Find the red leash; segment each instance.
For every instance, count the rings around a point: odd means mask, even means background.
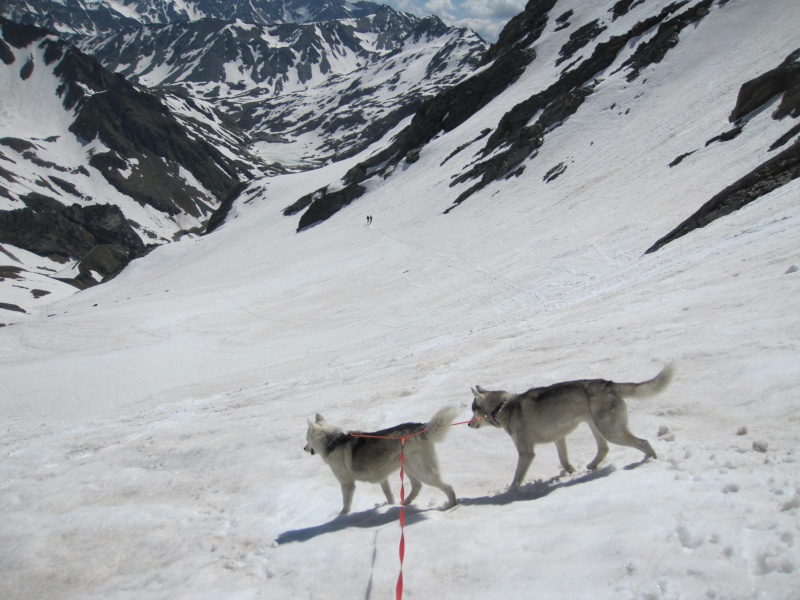
[[[404,471],[404,445],[406,439],[423,433],[427,430],[422,430],[406,436],[381,436],[366,434],[351,433],[352,437],[357,437],[379,439],[395,439],[401,441],[400,462],[400,477],[401,481],[400,494],[400,505],[399,518],[401,533],[399,548],[400,570],[396,585],[396,600],[402,600],[403,588],[403,566],[405,550],[404,528],[405,522],[405,510]]]
[[[406,436],[384,436],[356,433],[348,434],[354,437],[381,439],[393,439],[401,441],[400,462],[400,477],[401,481],[400,494],[400,504],[399,521],[401,530],[401,534],[399,548],[400,570],[396,586],[396,600],[402,600],[403,588],[403,566],[405,550],[404,528],[405,524],[405,511],[404,472],[404,446],[406,439],[425,433],[428,430],[422,430]],[[482,418],[450,424],[452,426],[467,424],[482,419]]]
[[[404,473],[404,448],[405,438],[401,439],[400,468],[400,477],[401,481],[400,494],[400,507],[399,518],[401,533],[399,549],[400,569],[396,587],[396,600],[402,600],[403,586],[403,567],[405,548],[404,532],[405,518],[405,512]]]

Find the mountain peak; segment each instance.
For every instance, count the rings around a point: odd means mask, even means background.
[[[345,0],[189,0],[178,2],[174,0],[141,0],[124,3],[111,0],[35,0],[1,0],[0,5],[0,14],[21,23],[40,25],[62,33],[88,35],[97,35],[146,24],[164,24],[185,21],[195,21],[206,18],[257,24],[298,23],[308,23],[347,18],[359,18],[390,10],[386,7],[372,2],[349,2]]]

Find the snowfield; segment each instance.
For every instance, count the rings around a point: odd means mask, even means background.
[[[800,237],[800,179],[795,181],[649,255],[643,252],[717,192],[771,156],[766,148],[794,124],[763,111],[730,143],[703,144],[726,129],[740,84],[778,65],[797,46],[800,6],[793,0],[732,0],[680,34],[680,45],[630,84],[623,71],[609,73],[578,113],[551,134],[520,176],[490,185],[444,216],[461,189],[448,185],[474,158],[475,146],[449,156],[554,77],[554,21],[543,36],[539,56],[516,85],[460,127],[426,146],[419,157],[324,223],[297,235],[297,219],[280,214],[294,200],[340,178],[360,157],[315,171],[256,181],[214,234],[160,247],[108,283],[47,304],[0,330],[0,593],[1,599],[128,599],[393,598],[400,565],[398,507],[386,505],[378,485],[358,484],[351,514],[340,518],[340,487],[321,459],[304,453],[306,420],[318,412],[344,429],[375,430],[408,421],[426,422],[440,406],[458,406],[468,420],[472,386],[517,391],[565,380],[599,377],[622,381],[648,380],[671,360],[677,365],[674,383],[658,397],[628,400],[631,431],[651,442],[659,459],[644,461],[637,450],[614,445],[596,473],[583,467],[596,453],[590,430],[582,425],[567,439],[576,474],[562,474],[553,444],[541,446],[520,492],[507,492],[518,454],[501,430],[454,426],[438,450],[444,480],[453,485],[460,504],[445,511],[443,493],[427,486],[406,513],[403,598],[487,598],[792,600],[800,588]],[[575,0],[555,12],[575,8],[574,28],[597,17]],[[542,177],[562,161],[567,170],[547,184]],[[656,11],[667,1],[632,9]],[[674,157],[697,150],[672,169]]]

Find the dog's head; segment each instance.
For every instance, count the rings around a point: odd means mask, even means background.
[[[308,440],[304,450],[312,455],[317,453],[315,446],[319,447],[318,445],[324,437],[324,429],[327,424],[322,416],[318,412],[313,422],[309,419],[307,420],[308,424],[306,439]]]
[[[480,428],[489,425],[496,427],[501,426],[496,417],[497,413],[504,403],[508,400],[509,394],[503,391],[488,391],[477,385],[472,391],[474,398],[472,405],[473,419],[467,424],[471,428]]]

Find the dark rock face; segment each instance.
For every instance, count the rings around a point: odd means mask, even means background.
[[[717,219],[735,211],[756,199],[784,185],[800,176],[800,143],[795,142],[792,146],[761,165],[714,196],[695,213],[672,231],[650,247],[645,253],[654,252],[670,242],[694,230],[705,226]]]
[[[632,81],[638,77],[641,71],[651,64],[659,63],[669,51],[679,43],[679,34],[687,26],[703,18],[709,14],[709,9],[715,0],[704,0],[669,19],[665,20],[660,24],[656,33],[651,39],[639,45],[633,55],[622,66],[631,68],[630,72],[627,77],[628,81]],[[687,4],[689,0],[682,0],[667,7],[673,11],[678,10]]]
[[[50,32],[46,29],[38,27],[21,25],[13,21],[0,18],[0,28],[3,40],[0,48],[6,48],[6,50],[0,52],[4,56],[3,61],[7,64],[12,64],[14,59],[6,44],[19,49],[24,48],[46,37]]]
[[[73,279],[66,281],[81,289],[91,287],[116,275],[133,258],[125,247],[117,244],[101,244],[94,247],[79,263],[79,275]],[[93,273],[97,274],[101,279],[96,279]]]
[[[321,198],[312,202],[308,209],[301,217],[298,227],[298,232],[311,227],[327,219],[357,198],[361,196],[366,192],[366,188],[355,184],[338,191],[326,194]]]
[[[800,140],[796,140],[791,146],[768,160],[714,196],[677,227],[650,247],[645,253],[654,252],[674,240],[698,228],[704,227],[718,218],[727,215],[800,176]],[[722,142],[731,140],[738,136],[747,125],[747,117],[770,102],[778,95],[782,95],[780,103],[771,116],[777,120],[787,117],[800,118],[800,65],[797,61],[800,57],[800,49],[792,53],[777,67],[746,83],[741,86],[734,109],[729,118],[737,126],[711,140],[706,144],[717,141]],[[770,147],[770,152],[783,145],[800,133],[800,122]],[[675,166],[691,152],[675,159],[670,166]]]
[[[0,302],[0,309],[15,312],[26,313],[25,309],[22,308],[15,304],[10,303]],[[1,328],[7,325],[4,323],[0,323]]]
[[[729,118],[732,123],[745,118],[749,114],[763,106],[774,97],[782,94],[781,102],[772,117],[779,119],[787,115],[796,118],[800,116],[800,61],[800,48],[789,55],[780,66],[744,84],[740,89],[736,104]]]
[[[34,211],[29,208],[0,212],[0,242],[10,244],[56,260],[62,260],[81,257],[88,253],[96,243],[95,238],[85,229],[58,212],[50,210]]]
[[[627,44],[661,23],[666,23],[669,16],[687,3],[680,2],[665,7],[660,14],[637,23],[625,34],[613,37],[605,42],[597,44],[591,56],[563,73],[559,80],[543,91],[534,95],[514,107],[504,116],[480,153],[484,157],[492,154],[491,158],[476,164],[468,171],[456,178],[451,185],[461,184],[475,178],[477,182],[460,194],[454,202],[454,207],[491,182],[513,173],[543,144],[545,136],[578,110],[583,102],[591,93],[596,84],[595,77],[613,64],[619,53]],[[705,15],[699,4],[669,20],[671,35],[664,37],[667,41],[664,52],[669,50],[676,35],[676,26],[682,28]],[[663,54],[648,52],[645,58],[627,61],[624,66],[633,67],[637,73],[648,65],[647,61]],[[532,118],[541,112],[534,124],[528,125]],[[713,0],[704,0],[701,4],[710,5]]]
[[[486,53],[481,61],[481,65],[488,64],[500,56],[515,50],[525,49],[538,40],[547,24],[550,12],[556,4],[558,0],[529,0],[524,10],[508,22],[499,35],[498,40]]]
[[[58,261],[79,260],[80,277],[68,282],[81,289],[97,284],[98,280],[90,274],[92,270],[103,278],[114,275],[131,260],[145,254],[147,249],[139,237],[127,221],[119,207],[112,205],[95,205],[83,207],[77,204],[65,206],[53,199],[33,193],[24,199],[26,208],[0,212],[0,241]]]
[[[560,57],[557,62],[558,65],[573,57],[576,52],[582,48],[606,29],[606,27],[600,25],[598,19],[581,27],[571,34],[569,40],[562,48],[560,52]]]
[[[52,42],[63,47],[63,58],[54,71],[65,82],[62,93],[65,109],[77,108],[78,113],[69,131],[87,143],[98,137],[111,151],[95,154],[91,162],[118,190],[144,204],[148,204],[167,214],[183,212],[196,216],[212,211],[177,176],[177,166],[182,165],[218,198],[225,197],[238,181],[236,167],[217,150],[202,139],[196,140],[189,136],[184,128],[157,97],[133,86],[122,77],[106,70],[96,60],[61,42]],[[120,174],[128,165],[118,157],[135,159],[137,166],[130,177]],[[87,87],[95,93],[90,95],[85,92]]]
[[[62,214],[71,221],[83,227],[101,244],[112,244],[124,247],[134,256],[138,256],[145,252],[145,245],[127,221],[121,209],[117,206],[107,204],[82,207],[76,203],[63,209]]]
[[[246,182],[240,182],[221,203],[219,207],[211,215],[206,226],[205,233],[210,233],[219,227],[223,224],[234,203],[247,186]]]

